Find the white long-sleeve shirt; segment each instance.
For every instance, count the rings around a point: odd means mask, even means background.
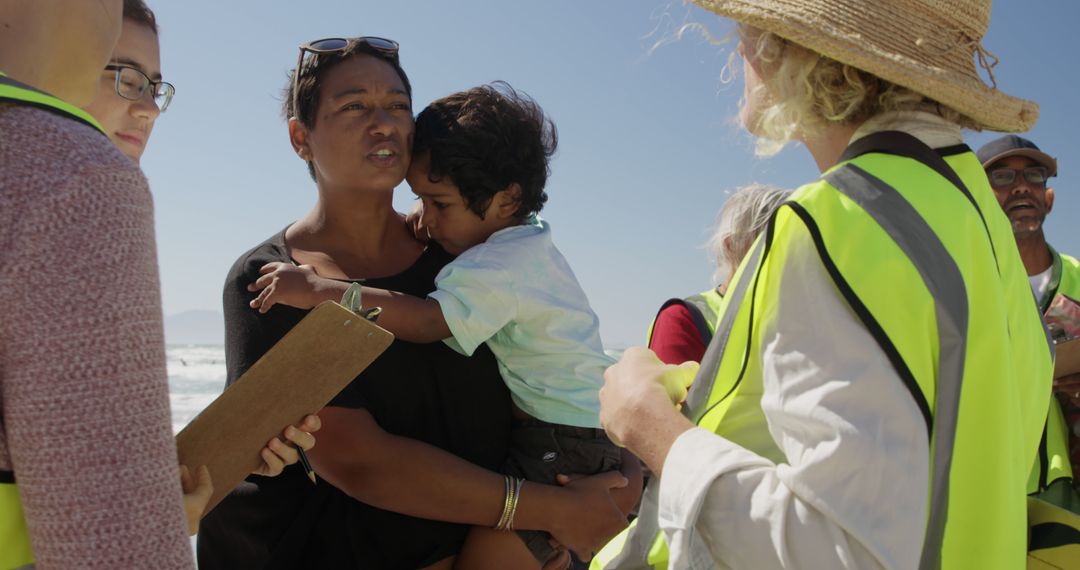
[[[665,460],[660,487],[659,518],[669,544],[670,568],[808,568],[916,568],[925,532],[929,483],[929,450],[924,419],[915,402],[883,352],[836,289],[807,234],[790,243],[775,317],[764,331],[762,408],[769,433],[787,460],[778,464],[699,427],[678,437]],[[936,116],[906,111],[866,123],[852,140],[880,130],[903,130],[935,148],[961,143],[959,129]]]

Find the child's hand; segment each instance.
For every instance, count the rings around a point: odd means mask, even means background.
[[[312,434],[318,431],[321,427],[321,419],[316,415],[307,415],[299,426],[288,425],[283,431],[283,435],[289,443],[283,443],[279,437],[272,438],[260,453],[264,463],[253,474],[272,477],[280,474],[286,466],[298,462],[298,453],[294,445],[301,448],[306,452],[312,449],[315,444],[315,438]]]
[[[249,303],[250,307],[264,314],[273,306],[278,303],[302,309],[311,309],[324,299],[317,295],[323,278],[319,277],[311,265],[298,266],[281,262],[271,262],[260,268],[261,277],[247,287],[250,292],[261,291],[258,296]]]
[[[428,243],[431,239],[427,228],[423,222],[424,207],[422,201],[417,200],[412,210],[406,215],[405,220],[406,225],[411,235],[417,240],[424,243]]]
[[[196,471],[195,479],[193,480],[188,467],[181,464],[180,469],[181,482],[184,495],[183,500],[189,534],[194,535],[198,530],[199,522],[207,504],[213,493],[213,486],[207,466],[200,466]]]

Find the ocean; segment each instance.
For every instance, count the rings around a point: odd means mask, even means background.
[[[174,433],[178,432],[202,410],[208,406],[224,389],[226,374],[224,350],[223,345],[166,345],[168,379],[172,411],[172,421]]]
[[[224,389],[226,374],[224,350],[223,345],[207,345],[203,344],[191,345],[172,344],[167,346],[167,362],[168,378],[172,410],[172,420],[174,433],[178,432],[202,410],[206,408]],[[616,349],[605,351],[611,356],[617,359],[623,350]]]

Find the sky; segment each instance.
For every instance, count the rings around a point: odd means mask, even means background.
[[[164,78],[177,86],[172,106],[159,119],[142,163],[155,197],[158,251],[166,316],[193,310],[220,311],[223,280],[235,258],[312,209],[316,188],[290,147],[280,110],[281,92],[302,42],[328,37],[383,36],[400,42],[402,63],[413,85],[415,113],[436,97],[500,79],[531,95],[558,125],[559,143],[547,189],[549,201],[541,214],[552,226],[554,240],[574,269],[601,321],[601,336],[609,349],[643,344],[649,323],[664,300],[709,289],[714,265],[704,245],[717,213],[732,190],[758,181],[791,188],[813,181],[819,174],[807,150],[795,144],[770,159],[755,158],[752,139],[737,126],[736,115],[743,84],[720,80],[734,41],[715,45],[694,32],[677,35],[684,23],[700,24],[721,40],[731,31],[731,24],[693,5],[659,0],[552,0],[537,2],[462,0],[399,0],[394,2],[249,0],[172,2],[148,0],[159,20]],[[1065,0],[997,1],[993,8],[990,30],[982,44],[1001,60],[993,72],[1002,91],[1041,103],[1041,119],[1027,136],[1059,161],[1059,177],[1050,181],[1058,196],[1047,226],[1047,239],[1061,251],[1080,255],[1080,201],[1073,186],[1073,164],[1080,164],[1077,114],[1073,102],[1080,83],[1072,35],[1080,14],[1080,3]],[[405,184],[396,189],[395,204],[402,211],[412,207],[413,196]],[[999,135],[969,132],[964,135],[973,149]]]

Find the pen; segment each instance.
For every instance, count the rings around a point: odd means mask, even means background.
[[[308,478],[310,479],[313,484],[317,484],[316,476],[313,468],[303,448],[296,446],[299,458]]]

